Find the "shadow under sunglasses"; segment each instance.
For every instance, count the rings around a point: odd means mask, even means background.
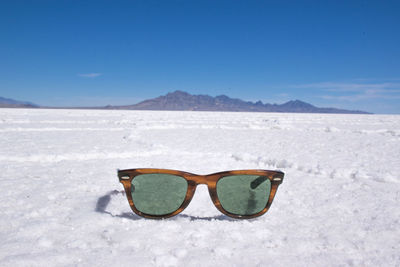
[[[116,195],[120,194],[124,196],[125,192],[123,190],[119,191],[117,190],[113,190],[98,198],[96,204],[95,211],[99,213],[106,214],[112,217],[129,219],[130,220],[147,220],[143,217],[141,217],[131,212],[124,212],[120,214],[115,215],[108,211],[107,212],[107,208],[112,199],[112,196],[116,196]],[[214,220],[225,221],[238,221],[234,219],[222,214],[221,215],[204,217],[185,215],[187,214],[179,214],[174,217],[168,219],[171,220],[182,218],[187,218],[193,221],[210,221]],[[257,182],[262,182],[261,180]]]

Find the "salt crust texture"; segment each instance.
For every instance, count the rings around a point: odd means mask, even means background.
[[[400,266],[400,177],[400,116],[378,115],[333,115],[309,114],[121,111],[0,109],[0,266],[288,266]],[[203,174],[232,169],[279,169],[287,174],[268,213],[254,220],[233,220],[220,214],[212,204],[205,186],[199,186],[190,205],[182,214],[170,219],[158,221],[140,218],[132,213],[116,176],[116,168],[168,168]]]

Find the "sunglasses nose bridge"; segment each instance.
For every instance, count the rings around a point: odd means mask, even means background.
[[[200,184],[207,184],[207,176],[205,175],[190,175],[192,176],[188,177],[190,180],[194,181],[197,185]]]

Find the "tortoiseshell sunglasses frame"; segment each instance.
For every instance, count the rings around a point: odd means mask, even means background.
[[[284,173],[280,171],[264,170],[235,170],[219,172],[206,175],[200,175],[182,171],[166,169],[139,168],[137,169],[132,169],[118,170],[118,177],[124,188],[128,201],[133,212],[142,217],[153,219],[160,219],[172,217],[182,212],[188,205],[194,195],[197,185],[202,184],[206,184],[208,187],[209,193],[213,203],[218,210],[227,216],[239,219],[251,219],[262,215],[266,213],[270,207],[277,191],[278,187],[282,182],[284,177]],[[141,212],[136,208],[132,199],[131,188],[132,180],[137,176],[143,174],[169,174],[179,176],[187,180],[188,187],[184,201],[178,209],[171,213],[163,215],[152,215]],[[237,215],[224,210],[218,198],[216,187],[218,180],[226,176],[230,176],[232,175],[258,175],[267,177],[271,183],[271,188],[269,197],[265,208],[256,214],[246,215]]]

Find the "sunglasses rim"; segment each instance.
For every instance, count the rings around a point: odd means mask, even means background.
[[[209,194],[214,205],[219,211],[227,216],[238,219],[251,219],[263,215],[269,210],[279,186],[282,182],[284,177],[284,172],[277,170],[249,169],[245,170],[234,170],[224,171],[203,175],[196,174],[184,171],[168,169],[144,168],[137,168],[133,169],[118,170],[118,177],[124,188],[130,207],[134,213],[142,217],[152,219],[162,219],[172,217],[182,212],[190,203],[199,184],[206,184],[208,188]],[[136,176],[144,174],[158,174],[156,173],[175,175],[183,178],[187,181],[188,185],[187,191],[183,202],[178,209],[170,213],[161,215],[154,215],[141,212],[135,207],[131,193],[131,187],[132,181]],[[266,206],[260,212],[250,215],[241,215],[230,213],[223,208],[219,200],[216,187],[219,180],[224,177],[236,175],[258,175],[267,177],[271,183],[271,189]]]

